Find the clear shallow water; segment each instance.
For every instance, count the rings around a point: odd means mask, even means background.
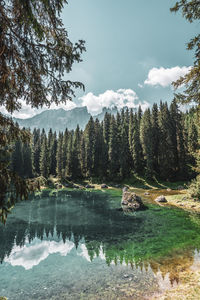
[[[181,210],[158,206],[150,203],[147,210],[127,215],[116,209],[120,207],[120,198],[117,192],[94,192],[72,191],[50,195],[43,193],[40,199],[35,199],[17,204],[7,221],[6,226],[0,225],[0,259],[2,263],[0,267],[0,296],[6,296],[10,299],[20,300],[29,299],[146,299],[154,293],[178,283],[179,279],[179,272],[191,268],[196,268],[199,264],[200,233],[199,216],[189,214]]]

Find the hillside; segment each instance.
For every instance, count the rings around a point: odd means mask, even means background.
[[[87,112],[87,107],[77,107],[67,111],[63,109],[50,109],[45,111],[30,118],[24,119],[17,118],[13,118],[14,121],[18,123],[20,127],[30,128],[32,130],[35,128],[45,129],[47,133],[51,127],[55,131],[60,132],[58,131],[63,131],[67,128],[71,130],[75,129],[79,124],[80,129],[84,129],[90,118],[91,114]],[[93,118],[97,118],[102,121],[106,112],[113,114],[117,113],[117,108],[111,109],[103,108],[103,112]]]

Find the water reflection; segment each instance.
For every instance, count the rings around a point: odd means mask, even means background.
[[[166,208],[150,205],[149,210],[136,213],[128,216],[117,210],[121,198],[111,196],[101,192],[91,192],[74,191],[50,195],[44,195],[39,199],[34,199],[30,201],[21,203],[14,209],[13,214],[9,216],[6,226],[0,226],[0,258],[2,263],[14,267],[19,266],[28,271],[42,264],[55,255],[70,258],[71,270],[83,259],[86,263],[98,261],[101,267],[100,260],[110,267],[115,266],[127,267],[127,280],[133,280],[133,270],[142,273],[141,278],[156,278],[158,286],[162,289],[178,283],[180,271],[196,266],[199,261],[198,251],[200,244],[199,226],[190,217],[190,215],[180,210]],[[111,272],[106,269],[107,273]]]

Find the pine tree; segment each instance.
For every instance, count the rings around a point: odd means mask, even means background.
[[[23,159],[23,177],[28,178],[32,178],[33,176],[33,156],[32,147],[31,143],[26,143],[28,142],[24,143],[22,147]]]
[[[70,132],[68,136],[67,152],[67,156],[65,172],[65,176],[71,179],[72,178],[74,174],[73,173],[74,169],[73,152],[73,132]]]
[[[105,159],[104,161],[105,155],[105,144],[103,134],[103,128],[99,122],[98,118],[97,120],[96,118],[94,125],[95,132],[94,151],[94,173],[95,177],[102,178],[104,177],[105,173],[105,169],[107,169],[107,165],[105,163]]]
[[[108,173],[108,169],[109,159],[108,155],[109,141],[110,132],[109,131],[110,129],[111,115],[106,112],[104,117],[103,126],[103,132],[105,148],[105,157],[104,155],[105,166],[107,166],[104,171],[105,176],[107,177]]]
[[[49,176],[49,155],[47,139],[46,134],[43,138],[43,140],[41,148],[40,165],[40,172],[43,177],[48,178]]]
[[[50,174],[55,176],[56,174],[56,170],[57,162],[56,158],[57,148],[57,136],[55,131],[54,133],[51,137],[51,140],[48,141],[49,147],[49,172]]]
[[[87,125],[86,126],[84,133],[85,139],[86,158],[86,163],[87,177],[92,177],[94,173],[94,150],[95,136],[94,121],[92,117],[91,117]]]
[[[62,151],[63,137],[63,133],[59,132],[59,134],[57,144],[57,149],[56,158],[57,164],[56,168],[57,176],[60,178],[64,177],[63,176],[63,158]]]
[[[67,159],[67,152],[68,144],[69,132],[67,128],[66,128],[63,136],[62,149],[62,170],[65,170],[66,169]]]
[[[20,139],[18,139],[15,143],[13,153],[12,151],[11,162],[11,170],[15,173],[22,177],[23,177],[23,156],[22,147],[22,143]]]
[[[153,164],[153,169],[158,176],[159,171],[158,158],[159,147],[160,139],[160,131],[158,123],[158,108],[157,104],[153,104],[151,117],[152,131],[152,146]]]
[[[86,170],[86,156],[85,141],[83,134],[82,134],[81,138],[80,149],[80,156],[81,172],[82,175],[85,179],[87,171]]]
[[[174,155],[173,148],[174,150],[173,141],[173,131],[172,122],[170,114],[167,103],[162,103],[161,101],[160,106],[159,119],[160,137],[159,150],[158,155],[159,171],[159,175],[160,175],[162,179],[172,179],[174,176]]]
[[[37,176],[40,174],[40,160],[41,146],[40,129],[34,129],[33,134],[33,163],[34,175]]]
[[[132,147],[132,155],[133,165],[133,169],[136,173],[141,174],[144,168],[144,160],[142,148],[140,138],[140,128],[137,114],[134,114],[133,121],[133,128]]]
[[[145,175],[148,179],[152,179],[153,175],[154,177],[153,160],[153,152],[152,135],[152,131],[151,116],[150,109],[147,109],[144,113],[142,117],[141,122],[140,134],[142,146],[143,149],[146,166],[146,170]]]
[[[110,130],[109,145],[108,153],[109,157],[109,178],[112,179],[116,180],[118,178],[120,169],[119,156],[119,152],[118,135],[117,131],[116,122],[114,116],[111,116]]]
[[[80,155],[80,150],[81,136],[80,132],[79,125],[78,125],[75,131],[73,139],[72,150],[72,173],[72,177],[75,178],[81,178],[81,172]]]
[[[121,117],[122,123],[120,133],[121,137],[120,138],[121,147],[120,145],[120,156],[121,154],[120,161],[120,174],[121,178],[128,178],[130,175],[131,167],[132,163],[132,159],[129,146],[129,136],[127,119],[125,117],[123,109],[122,112]]]

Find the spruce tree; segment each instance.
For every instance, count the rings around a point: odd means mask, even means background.
[[[95,138],[95,134],[94,121],[92,117],[91,117],[87,125],[86,126],[84,133],[85,140],[86,158],[86,163],[87,177],[92,177],[94,173],[94,152]]]
[[[74,168],[73,153],[73,132],[70,132],[68,136],[67,152],[67,156],[65,172],[65,176],[69,178],[70,180],[73,176],[74,178],[73,170],[74,172]]]
[[[41,148],[41,144],[40,129],[36,129],[36,127],[33,132],[33,164],[34,174],[35,176],[39,176],[40,172],[40,158]]]
[[[140,139],[140,129],[138,117],[136,113],[135,112],[133,119],[133,128],[132,147],[132,151],[133,169],[135,173],[141,174],[143,170],[144,166],[144,161],[143,152]]]
[[[62,151],[63,147],[62,149],[63,141],[63,133],[59,132],[57,144],[56,163],[57,162],[56,170],[57,174],[58,177],[61,178],[63,177],[63,158]]]
[[[105,175],[105,169],[107,169],[107,165],[105,163],[105,144],[103,134],[103,128],[99,122],[98,118],[97,120],[96,118],[94,125],[95,132],[94,151],[94,176],[99,178],[103,178]]]
[[[23,143],[22,151],[23,155],[23,177],[28,178],[32,178],[33,176],[33,159],[32,144],[27,142],[25,143]]]
[[[56,174],[56,170],[57,162],[56,158],[57,148],[57,137],[56,132],[54,132],[51,138],[51,141],[49,141],[49,167],[50,165],[49,170],[49,172],[50,174],[55,176]]]
[[[11,170],[15,173],[22,177],[23,177],[23,157],[22,146],[22,142],[19,138],[15,143],[13,153],[12,151],[11,162]]]
[[[72,150],[72,159],[71,157],[72,163],[72,171],[71,171],[73,179],[74,178],[81,178],[81,172],[80,155],[80,151],[81,135],[79,127],[79,124],[76,129],[73,137]],[[69,157],[68,160],[70,159]]]
[[[151,116],[150,109],[147,109],[144,113],[142,117],[141,122],[140,134],[143,151],[145,160],[146,168],[145,175],[148,179],[152,179],[153,175],[154,177],[153,162],[153,152],[152,135],[152,131]]]
[[[40,172],[43,177],[48,178],[49,176],[49,157],[48,144],[46,134],[43,138],[42,146],[41,147],[40,164]]]
[[[80,150],[80,157],[81,173],[84,178],[85,178],[87,173],[86,168],[86,154],[85,139],[83,133],[81,137]]]
[[[62,169],[65,170],[67,162],[67,152],[68,144],[69,132],[67,128],[66,128],[63,135],[62,148]]]
[[[110,130],[109,145],[108,153],[109,159],[109,178],[113,180],[119,179],[118,178],[120,169],[119,156],[119,152],[118,137],[117,128],[115,118],[114,116],[111,116]]]
[[[121,138],[120,139],[120,175],[122,179],[127,178],[130,176],[131,167],[132,163],[132,159],[129,146],[128,126],[127,120],[125,117],[124,112],[122,109],[121,120],[122,118],[122,123],[120,131]],[[124,123],[123,121],[124,119]]]
[[[160,137],[160,131],[158,123],[158,108],[157,104],[153,104],[151,117],[152,133],[152,146],[153,164],[153,169],[158,176],[159,173],[158,156],[159,149]]]

